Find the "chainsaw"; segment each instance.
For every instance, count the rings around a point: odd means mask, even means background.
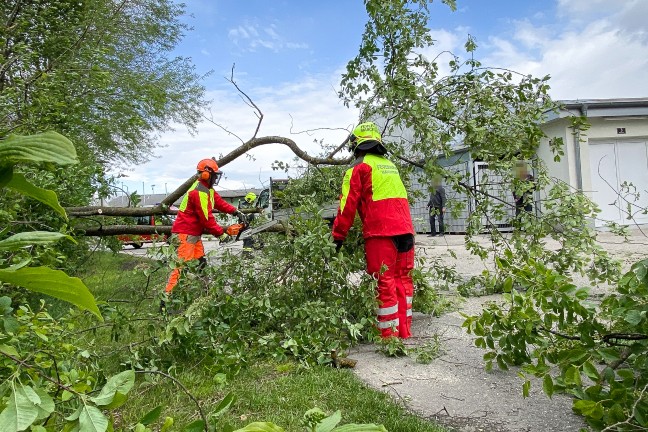
[[[249,229],[249,223],[245,222],[241,222],[239,223],[233,224],[227,227],[225,231],[227,234],[234,238],[234,242],[238,241],[242,233]]]
[[[272,220],[265,223],[256,226],[252,228],[247,222],[242,222],[228,226],[226,230],[226,233],[235,238],[234,242],[240,240],[245,240],[255,235],[256,234],[264,232],[275,226],[280,224],[282,222],[278,220]]]
[[[249,221],[244,217],[239,219],[238,223],[230,225],[225,229],[225,232],[234,239],[233,242],[240,240],[243,233],[250,228]]]

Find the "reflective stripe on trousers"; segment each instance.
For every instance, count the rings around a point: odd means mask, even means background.
[[[378,322],[377,327],[382,330],[385,329],[395,330],[398,329],[399,323],[399,319],[397,318],[392,320],[382,322],[380,321]]]

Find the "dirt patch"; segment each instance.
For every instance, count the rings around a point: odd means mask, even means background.
[[[571,412],[572,400],[565,395],[555,395],[550,399],[542,391],[542,383],[533,380],[529,398],[522,398],[522,379],[517,376],[517,369],[485,371],[482,357],[486,351],[474,346],[474,338],[462,329],[463,318],[460,313],[478,314],[485,303],[502,299],[499,295],[467,298],[460,306],[460,310],[437,317],[415,313],[413,319],[413,338],[406,343],[418,347],[438,335],[443,343],[444,355],[427,365],[417,363],[410,357],[388,358],[377,352],[373,344],[356,347],[349,355],[358,361],[354,372],[370,386],[388,392],[412,411],[461,432],[491,431],[500,432],[575,432],[586,425],[580,417]],[[463,246],[463,236],[430,237],[417,235],[417,253],[422,256],[441,257],[444,263],[455,266],[462,276],[476,275],[489,265],[470,255]],[[648,241],[640,232],[636,232],[628,243],[610,233],[600,233],[599,243],[623,263],[624,268],[645,257]],[[585,285],[588,281],[579,276],[575,282]],[[610,287],[600,286],[596,290],[603,292]],[[456,258],[451,257],[450,249],[456,254]]]

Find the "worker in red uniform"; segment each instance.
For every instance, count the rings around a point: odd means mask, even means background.
[[[357,212],[362,222],[365,243],[366,271],[377,279],[378,317],[378,327],[383,338],[394,336],[408,339],[411,335],[413,288],[411,272],[414,267],[414,230],[407,198],[407,193],[396,166],[384,156],[387,152],[378,129],[374,123],[368,122],[357,126],[349,138],[349,148],[356,158],[351,168],[346,171],[343,181],[340,205],[332,230],[333,238],[339,250],[346,237]]]
[[[201,236],[204,230],[208,232],[219,239],[223,243],[229,241],[230,237],[216,221],[211,210],[215,209],[221,212],[237,215],[241,220],[245,220],[244,214],[225,201],[212,188],[217,185],[222,175],[214,159],[203,159],[197,164],[198,178],[185,195],[179,207],[178,213],[172,228],[172,233],[176,234],[180,242],[177,252],[180,261],[199,260],[201,266],[207,265]],[[180,268],[175,268],[169,277],[165,292],[170,293],[176,285],[181,273]]]

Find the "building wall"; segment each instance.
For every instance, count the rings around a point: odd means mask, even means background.
[[[548,137],[542,139],[537,153],[540,159],[544,161],[547,167],[549,176],[571,184],[572,184],[570,165],[569,162],[574,160],[574,148],[572,135],[569,133],[564,120],[558,120],[541,127]],[[549,145],[549,140],[555,138],[562,138],[564,154],[559,161],[554,161],[554,155],[551,151]],[[572,183],[575,184],[575,175]]]
[[[578,174],[580,171],[582,191],[600,207],[602,212],[592,224],[602,227],[608,220],[620,223],[629,223],[624,214],[625,203],[614,190],[620,191],[623,181],[631,181],[645,196],[648,167],[645,162],[648,158],[648,119],[644,116],[626,117],[620,116],[614,117],[614,112],[610,111],[608,117],[589,117],[590,128],[580,134],[580,166],[575,154],[576,144],[568,118],[560,118],[542,126],[549,138],[543,139],[537,155],[546,163],[550,176],[566,182],[575,189],[579,187]],[[553,161],[553,155],[549,152],[548,140],[553,137],[562,137],[565,144],[565,156],[558,162]],[[635,223],[645,223],[642,215],[635,215]],[[646,205],[642,196],[636,205]],[[642,151],[642,142],[646,149],[646,155]]]

